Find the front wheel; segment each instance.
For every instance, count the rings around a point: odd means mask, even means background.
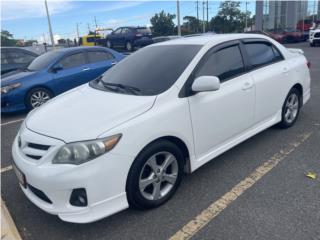
[[[52,93],[48,90],[44,88],[34,88],[36,89],[32,89],[28,94],[26,100],[26,105],[29,110],[31,110],[40,106],[51,99],[53,97]]]
[[[183,168],[183,164],[184,159],[181,150],[174,144],[168,141],[159,141],[152,144],[142,151],[135,160],[130,170],[127,181],[127,186],[126,188],[128,200],[131,206],[142,209],[152,208],[157,207],[169,200],[173,195],[180,184]]]
[[[301,95],[299,91],[295,88],[293,88],[289,93],[287,96],[282,108],[282,119],[280,123],[279,122],[280,127],[284,128],[288,128],[294,125],[299,115],[301,103]]]

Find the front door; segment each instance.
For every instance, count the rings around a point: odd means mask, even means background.
[[[208,52],[200,64],[201,66],[197,68],[193,78],[204,76],[216,76],[220,79],[221,83],[220,89],[216,91],[206,92],[201,92],[189,97],[190,112],[193,126],[195,149],[197,157],[200,161],[202,157],[210,156],[208,155],[231,139],[252,126],[254,117],[255,88],[251,75],[245,73],[244,63],[239,46],[237,44],[213,50]]]

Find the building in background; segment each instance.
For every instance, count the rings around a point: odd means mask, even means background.
[[[292,28],[296,28],[298,22],[307,18],[309,15],[316,14],[319,19],[320,6],[319,1],[306,1],[302,0],[296,1],[273,1],[265,0],[263,1],[256,1],[256,26],[257,30],[268,30],[275,29]]]

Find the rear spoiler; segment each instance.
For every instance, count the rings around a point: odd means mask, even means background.
[[[302,49],[292,48],[286,48],[290,51],[289,52],[293,53],[297,53],[303,55],[304,55],[304,51]]]

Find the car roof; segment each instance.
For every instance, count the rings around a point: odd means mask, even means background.
[[[205,45],[209,43],[213,43],[211,44],[218,43],[216,44],[223,42],[240,39],[256,38],[265,39],[271,39],[261,34],[259,34],[240,33],[242,34],[216,34],[197,36],[184,38],[180,38],[174,39],[170,41],[158,43],[153,45]]]
[[[104,47],[94,46],[81,46],[77,47],[63,48],[55,49],[54,51],[63,53],[76,52],[86,50],[84,51],[93,50],[99,50],[108,51],[108,49]]]

